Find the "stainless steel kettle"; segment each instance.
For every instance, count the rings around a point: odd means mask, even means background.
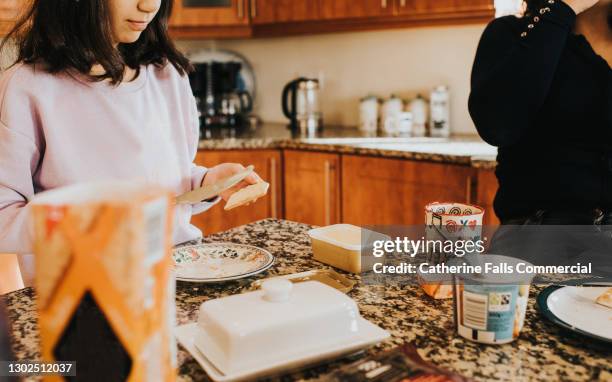
[[[310,79],[301,77],[294,80],[285,85],[282,94],[282,109],[285,116],[290,120],[292,129],[302,132],[315,132],[322,128],[322,114],[320,110],[319,97],[319,81],[316,79]]]

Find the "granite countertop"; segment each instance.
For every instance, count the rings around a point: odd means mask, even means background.
[[[452,301],[430,299],[416,286],[392,287],[359,283],[348,295],[358,303],[363,317],[391,332],[392,338],[369,351],[375,352],[409,342],[416,346],[420,355],[435,364],[479,381],[612,381],[612,364],[610,360],[610,348],[567,333],[542,318],[535,308],[535,295],[543,288],[537,285],[532,288],[525,325],[518,340],[507,345],[484,345],[471,342],[455,334],[453,322]],[[310,241],[306,233],[310,226],[282,220],[268,219],[236,228],[226,232],[206,237],[204,241],[227,241],[249,244],[265,248],[274,254],[278,260],[266,274],[243,280],[207,286],[179,282],[177,286],[177,312],[179,325],[195,321],[200,303],[209,299],[250,290],[250,285],[255,279],[328,267],[311,259]],[[13,330],[14,350],[20,360],[34,360],[39,357],[37,327],[33,289],[27,288],[8,294],[5,298]],[[208,381],[204,372],[191,356],[179,346],[179,381]],[[338,361],[282,377],[283,381],[311,379],[347,361]],[[358,281],[358,276],[349,276]]]
[[[284,149],[305,150],[347,154],[416,160],[472,166],[476,168],[491,169],[496,167],[496,152],[490,152],[493,148],[475,136],[453,136],[447,142],[438,144],[430,142],[425,138],[422,143],[407,143],[412,138],[408,137],[392,137],[380,134],[366,134],[355,128],[329,126],[319,132],[304,135],[292,132],[285,124],[265,124],[255,129],[226,129],[206,130],[202,132],[199,146],[199,150],[238,150],[261,149]],[[372,142],[367,144],[351,142],[350,138],[365,139],[372,139]]]

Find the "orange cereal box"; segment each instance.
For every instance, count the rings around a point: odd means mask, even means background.
[[[176,346],[172,331],[174,327],[175,313],[174,279],[171,275],[171,242],[173,207],[170,193],[158,187],[140,183],[112,182],[101,182],[74,185],[37,194],[30,205],[34,229],[33,245],[36,258],[36,287],[43,361],[76,361],[76,380],[150,381],[174,381],[176,373]],[[61,377],[48,377],[47,381],[61,380]]]

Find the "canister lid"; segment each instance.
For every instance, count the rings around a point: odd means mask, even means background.
[[[377,96],[369,94],[371,95],[367,95],[364,97],[360,98],[360,102],[369,101],[374,101],[379,102],[379,100]]]

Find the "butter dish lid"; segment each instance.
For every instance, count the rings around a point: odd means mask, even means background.
[[[341,309],[352,312],[347,317],[359,314],[356,303],[342,292],[315,281],[294,284],[287,280],[281,279],[271,279],[262,283],[260,290],[220,298],[204,302],[201,306],[199,320],[202,325],[207,320],[222,324],[227,330],[242,333],[254,332],[269,327],[281,326],[297,320],[324,318],[329,312]]]
[[[352,251],[358,251],[367,248],[372,247],[374,241],[383,240],[390,240],[390,236],[349,224],[336,224],[328,226],[312,229],[308,231],[308,235],[313,239],[319,240]]]

